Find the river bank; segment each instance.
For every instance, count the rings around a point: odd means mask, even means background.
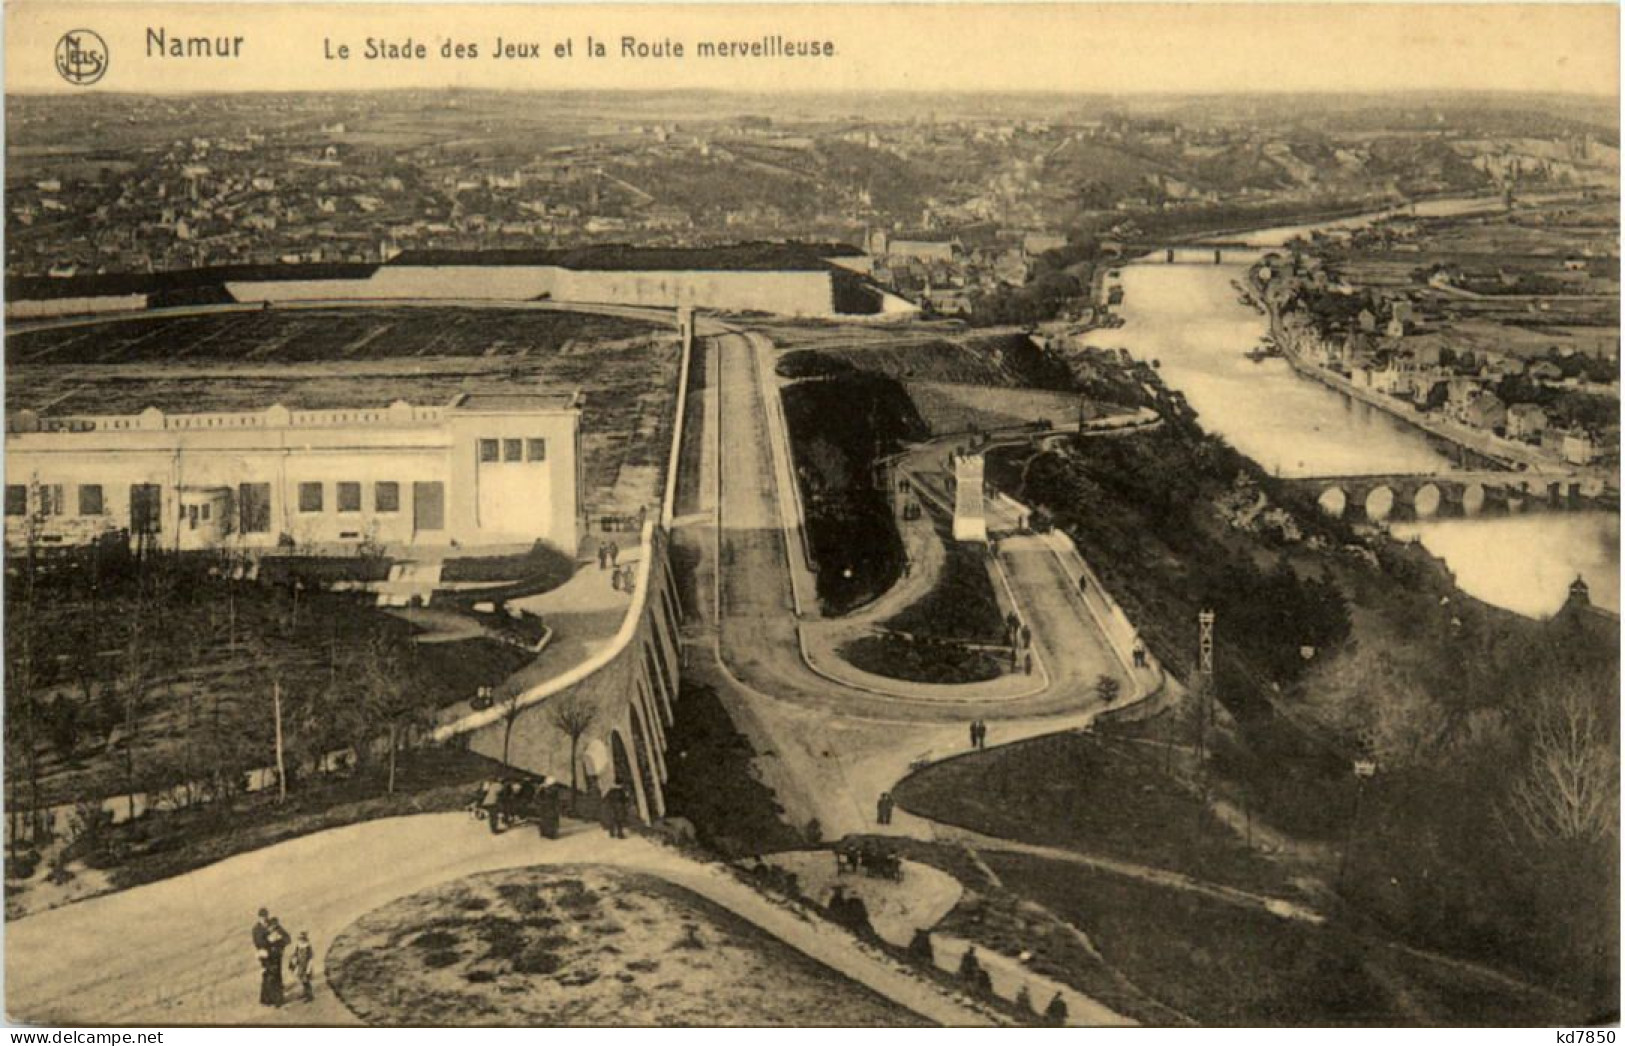
[[[1385,413],[1502,469],[1530,470],[1543,475],[1551,473],[1550,482],[1581,482],[1581,473],[1533,447],[1476,430],[1433,413],[1418,410],[1414,405],[1357,384],[1345,375],[1309,359],[1300,347],[1298,335],[1287,327],[1282,317],[1280,303],[1259,278],[1259,268],[1255,264],[1248,271],[1243,294],[1268,317],[1270,342],[1295,371],[1349,397]]]

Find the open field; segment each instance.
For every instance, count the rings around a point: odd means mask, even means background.
[[[334,990],[359,1017],[373,1025],[529,1025],[589,1027],[737,1025],[742,1026],[919,1026],[919,1018],[826,968],[709,901],[650,876],[586,865],[499,872],[453,882],[397,901],[363,917],[336,940],[325,963]]]
[[[40,330],[7,336],[6,410],[31,408],[57,414],[135,413],[149,406],[176,412],[259,410],[279,402],[291,408],[377,407],[401,398],[417,404],[443,404],[460,391],[584,390],[582,429],[586,504],[634,511],[646,499],[647,471],[664,466],[680,352],[674,333],[635,320],[562,312],[444,307],[295,310],[149,318]],[[616,491],[625,469],[628,490]]]
[[[1057,734],[961,756],[935,764],[903,781],[894,792],[899,804],[909,812],[983,833],[1167,869],[1210,880],[1281,895],[1288,891],[1285,872],[1253,851],[1205,812],[1201,802],[1157,765],[1155,750],[1081,734]]]

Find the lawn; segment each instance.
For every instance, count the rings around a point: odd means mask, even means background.
[[[865,635],[849,641],[840,647],[838,653],[842,658],[861,670],[889,678],[931,684],[963,684],[991,680],[1002,674],[1003,669],[991,653],[954,642],[931,639],[915,640],[895,635]]]
[[[391,903],[357,921],[336,939],[326,958],[326,971],[336,993],[360,1018],[371,1025],[629,1027],[716,1026],[920,1026],[917,1016],[824,967],[731,913],[688,891],[647,875],[591,866],[562,866],[492,873],[452,882]]]
[[[948,522],[941,513],[927,507],[934,527],[945,548],[946,559],[942,573],[930,591],[922,598],[885,621],[883,627],[913,636],[978,643],[1001,644],[1007,639],[1004,619],[993,586],[984,545],[953,540]]]
[[[1378,940],[1330,924],[1318,928],[1188,893],[1038,858],[988,853],[983,856],[1008,888],[1039,903],[1088,934],[1107,963],[1148,994],[1205,1026],[1547,1025],[1583,1020],[1582,1012],[1566,1012],[1545,997],[1463,969],[1403,953]]]
[[[1207,814],[1200,801],[1166,773],[1145,750],[1131,744],[1078,733],[1060,733],[939,762],[904,780],[893,792],[900,806],[912,813],[985,834],[1173,870],[1197,877],[1280,895],[1288,892],[1284,873]]]

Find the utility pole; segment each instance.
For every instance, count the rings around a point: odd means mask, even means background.
[[[1213,692],[1215,688],[1214,675],[1214,633],[1215,613],[1210,610],[1203,610],[1198,613],[1199,633],[1199,651],[1198,672],[1196,681],[1197,697],[1196,707],[1197,721],[1196,747],[1199,767],[1205,767],[1207,751],[1207,731],[1212,713]]]

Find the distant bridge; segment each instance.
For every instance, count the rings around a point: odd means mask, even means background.
[[[1242,241],[1212,241],[1200,243],[1138,243],[1124,245],[1121,250],[1124,260],[1149,256],[1160,256],[1165,264],[1223,264],[1225,250],[1256,252],[1261,248]]]
[[[1359,516],[1373,523],[1393,518],[1430,518],[1442,515],[1474,516],[1494,510],[1519,511],[1537,507],[1574,508],[1604,497],[1607,488],[1603,479],[1574,472],[1461,471],[1434,473],[1311,477],[1287,481],[1316,492],[1320,509],[1332,517]]]

